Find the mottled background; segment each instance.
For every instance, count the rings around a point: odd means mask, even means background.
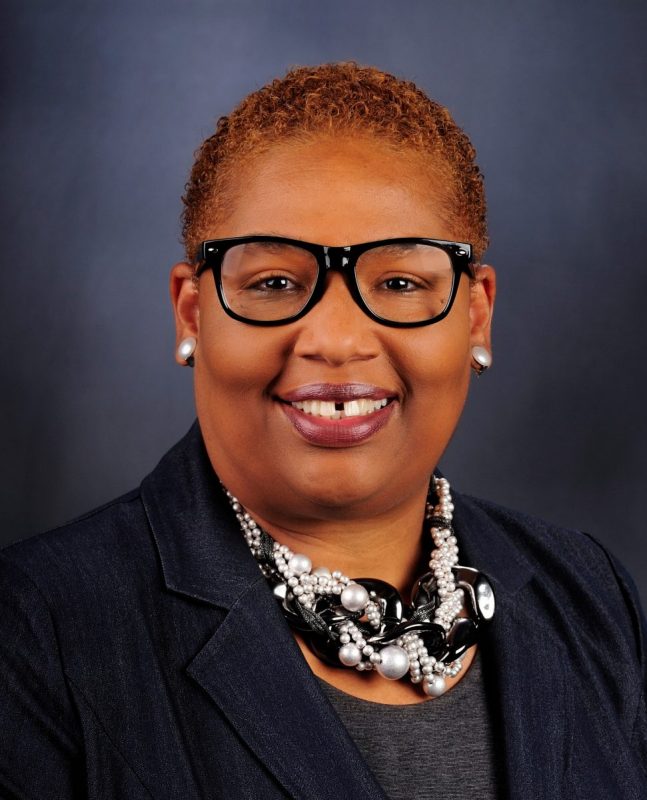
[[[456,487],[594,534],[626,562],[647,599],[647,549],[643,503],[647,492],[645,375],[647,92],[647,6],[644,2],[482,2],[292,0],[59,2],[5,2],[0,12],[2,217],[2,369],[1,536],[5,543],[62,522],[136,485],[193,420],[191,372],[175,367],[167,278],[169,268],[179,257],[179,199],[196,146],[238,99],[292,65],[348,58],[373,64],[413,80],[449,107],[474,140],[487,181],[492,243],[488,258],[499,270],[494,369],[474,385],[466,414],[442,465]]]

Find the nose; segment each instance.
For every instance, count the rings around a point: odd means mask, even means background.
[[[332,272],[327,275],[325,292],[316,305],[299,322],[299,330],[294,349],[295,355],[305,358],[320,360],[332,366],[340,366],[351,361],[373,359],[379,354],[379,342],[375,334],[376,323],[369,318],[355,302],[352,297],[344,276],[338,272]]]

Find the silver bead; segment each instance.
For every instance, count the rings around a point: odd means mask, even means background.
[[[359,649],[356,645],[348,643],[342,646],[339,651],[339,661],[346,666],[355,666],[360,663],[362,657]]]
[[[312,575],[315,575],[321,577],[331,578],[331,573],[329,569],[324,566],[319,566],[312,571]]]
[[[404,676],[407,672],[409,668],[409,658],[405,650],[401,647],[397,645],[388,645],[380,650],[381,661],[377,668],[380,675],[385,678],[392,680],[396,680]]]
[[[445,693],[447,687],[445,679],[441,675],[436,675],[430,678],[426,677],[423,681],[423,691],[429,696],[438,697]]]
[[[288,566],[289,570],[295,575],[299,576],[304,573],[309,573],[312,567],[311,559],[305,555],[301,554],[295,554],[289,559]]]
[[[487,580],[481,576],[476,586],[476,599],[479,612],[484,620],[489,620],[494,616],[495,602],[494,595],[491,586]]]
[[[364,587],[357,583],[351,582],[344,589],[341,594],[341,603],[348,611],[355,612],[363,610],[366,606],[369,600],[368,592]]]

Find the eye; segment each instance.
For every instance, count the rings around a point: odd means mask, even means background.
[[[274,291],[283,291],[291,288],[295,285],[290,280],[284,277],[276,277],[268,278],[258,282],[254,288],[264,289]]]
[[[401,277],[399,276],[390,278],[384,281],[383,286],[390,291],[401,293],[413,291],[421,287],[418,283],[410,278]]]
[[[249,281],[243,288],[247,290],[266,293],[282,293],[298,291],[302,287],[291,278],[285,275],[277,274],[273,275],[258,276]]]

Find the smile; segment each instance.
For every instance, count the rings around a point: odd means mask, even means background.
[[[387,424],[398,404],[396,395],[388,390],[366,384],[310,384],[277,397],[283,412],[299,436],[311,444],[323,447],[348,447],[361,444],[374,436]]]
[[[373,400],[369,398],[360,398],[343,402],[319,400],[309,400],[293,402],[289,405],[306,414],[333,420],[365,416],[372,414],[389,404],[389,399],[385,398],[378,400]]]

